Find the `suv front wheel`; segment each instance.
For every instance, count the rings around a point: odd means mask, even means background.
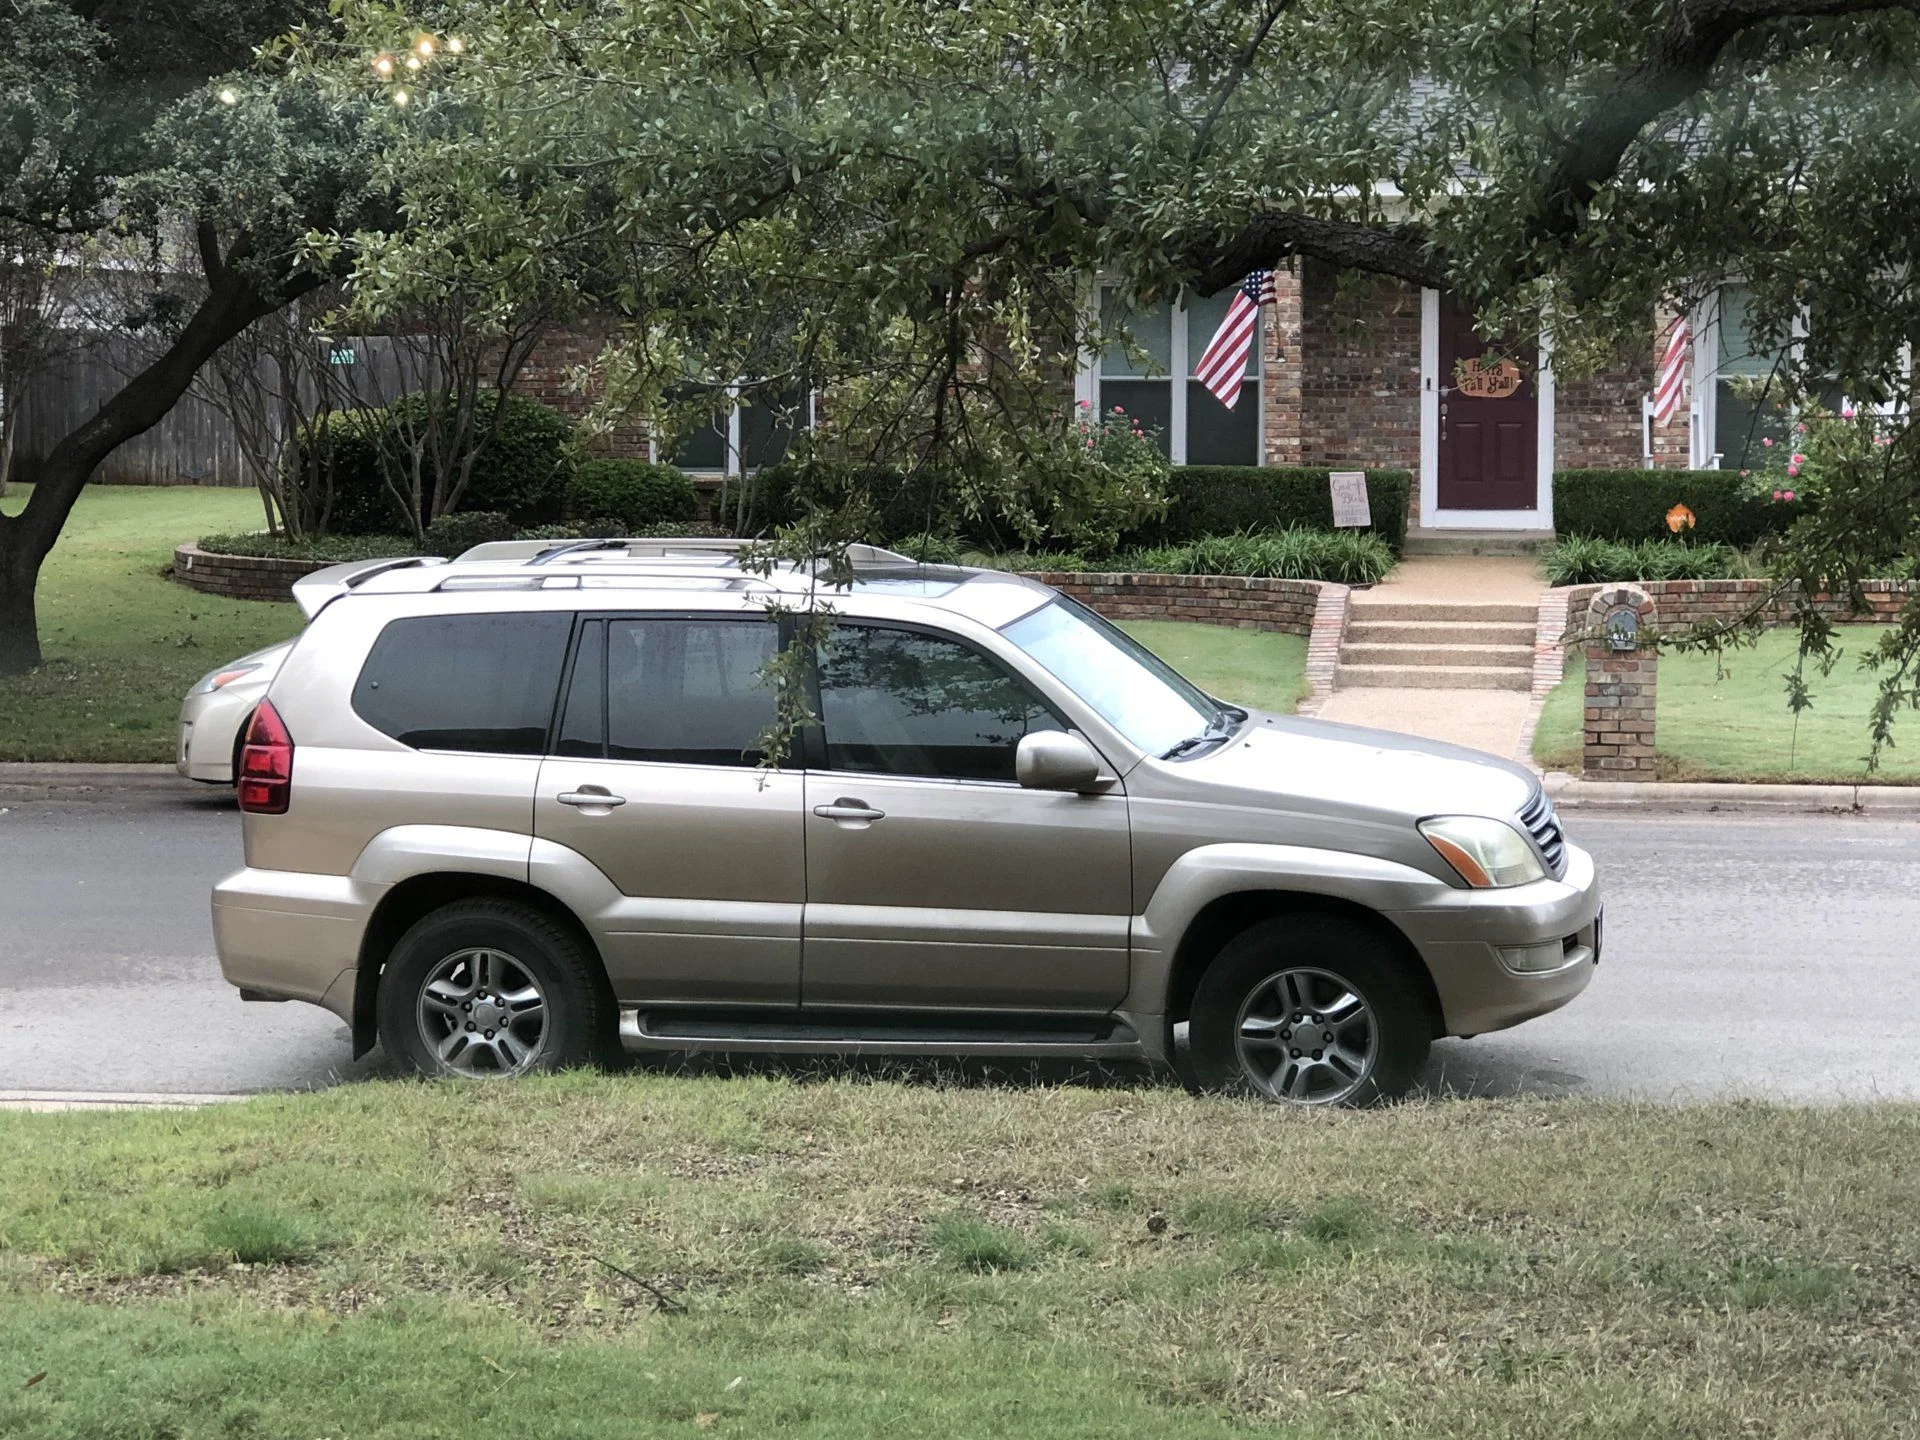
[[[1250,927],[1227,944],[1203,974],[1192,1001],[1189,1030],[1193,1065],[1204,1088],[1252,1094],[1279,1103],[1362,1106],[1396,1098],[1410,1089],[1427,1064],[1432,1028],[1427,1004],[1389,947],[1364,926],[1341,916],[1300,914],[1276,917]]]
[[[481,899],[451,903],[419,920],[396,944],[379,983],[378,1016],[380,1038],[389,1055],[419,1074],[470,1077],[508,1076],[588,1064],[595,1057],[596,1039],[606,1022],[603,1002],[589,967],[594,963],[571,933],[536,910],[513,902]]]

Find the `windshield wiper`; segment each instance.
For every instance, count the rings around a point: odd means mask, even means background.
[[[1160,759],[1175,759],[1203,747],[1221,743],[1231,738],[1248,716],[1248,712],[1237,708],[1223,705],[1215,713],[1203,731],[1178,742],[1160,755]]]

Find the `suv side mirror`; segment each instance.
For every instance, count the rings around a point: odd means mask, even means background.
[[[1103,762],[1092,746],[1078,735],[1059,731],[1041,731],[1027,734],[1019,742],[1016,751],[1016,777],[1021,786],[1034,789],[1085,792],[1100,788],[1103,783]]]

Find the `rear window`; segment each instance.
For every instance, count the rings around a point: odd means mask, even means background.
[[[353,690],[352,707],[363,720],[402,743],[418,749],[538,755],[544,750],[573,616],[563,613],[519,613],[412,617],[389,622],[376,640]]]

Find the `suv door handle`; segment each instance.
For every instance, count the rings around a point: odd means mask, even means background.
[[[589,785],[575,791],[563,792],[556,796],[557,803],[578,808],[604,808],[609,809],[626,804],[626,797],[614,795],[602,787]]]
[[[832,803],[815,806],[812,812],[817,816],[838,822],[865,825],[885,817],[885,812],[871,807],[858,800],[843,797]]]

